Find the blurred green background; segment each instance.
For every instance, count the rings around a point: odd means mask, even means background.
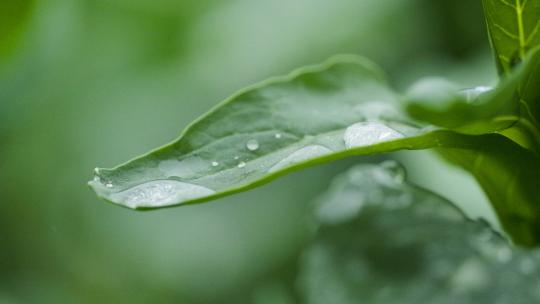
[[[331,177],[355,163],[375,160],[366,158],[351,159],[298,172],[253,191],[206,204],[148,212],[134,212],[99,201],[85,185],[95,166],[110,167],[175,139],[186,124],[235,91],[270,76],[282,74],[304,64],[315,63],[337,53],[358,53],[373,59],[387,71],[395,87],[402,90],[420,76],[443,75],[466,87],[494,83],[495,75],[479,1],[383,0],[258,0],[0,0],[0,303],[293,303],[295,298],[287,298],[279,280],[293,281],[296,255],[310,237],[309,220],[312,199],[326,187]],[[414,181],[440,191],[465,207],[471,216],[494,217],[471,178],[458,169],[451,169],[427,152],[406,152],[387,156],[404,161]]]

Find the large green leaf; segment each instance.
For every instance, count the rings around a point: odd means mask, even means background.
[[[500,73],[509,74],[513,67],[524,59],[528,51],[540,44],[540,0],[483,0],[484,10],[490,38],[495,54]]]
[[[422,303],[439,303],[482,304],[503,303],[526,304],[540,302],[540,293],[538,288],[540,271],[540,251],[532,252],[512,247],[483,221],[470,220],[444,198],[406,182],[401,166],[387,162],[380,165],[364,165],[356,167],[335,179],[330,188],[320,199],[317,215],[318,230],[316,236],[302,255],[298,286],[306,304],[331,303],[341,304],[358,303],[411,304]]]
[[[226,100],[186,129],[177,141],[114,169],[96,169],[96,177],[89,183],[99,196],[111,202],[134,209],[150,209],[205,201],[260,185],[292,170],[353,155],[362,155],[388,152],[403,149],[452,148],[462,152],[464,158],[497,150],[501,142],[514,152],[497,156],[494,167],[485,167],[484,188],[491,197],[497,197],[502,192],[496,209],[501,220],[522,221],[519,231],[512,235],[518,243],[533,244],[540,238],[535,222],[538,209],[535,196],[535,180],[540,180],[540,170],[529,170],[527,175],[520,171],[538,167],[537,159],[531,151],[507,140],[500,134],[472,135],[414,124],[400,109],[399,99],[386,84],[381,72],[371,63],[361,58],[344,56],[334,58],[320,65],[303,68],[285,77],[270,80],[243,91]],[[508,187],[509,183],[503,176],[509,176],[520,187]],[[477,168],[468,168],[474,173]]]
[[[334,58],[322,64],[301,69],[285,77],[274,79],[240,92],[219,105],[186,129],[178,140],[173,143],[111,170],[96,169],[96,177],[90,184],[99,196],[114,203],[136,209],[155,208],[203,201],[251,188],[296,168],[353,155],[371,154],[406,149],[423,149],[437,146],[474,147],[474,139],[451,132],[418,127],[399,111],[398,97],[388,88],[381,72],[372,63],[360,58],[347,56]]]

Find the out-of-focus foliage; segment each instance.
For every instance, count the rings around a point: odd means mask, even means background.
[[[540,251],[528,252],[513,248],[482,221],[472,221],[465,218],[462,213],[447,201],[425,190],[404,182],[404,171],[394,163],[384,163],[379,166],[370,165],[358,166],[335,179],[327,193],[320,198],[321,203],[318,212],[319,230],[315,239],[303,255],[300,270],[300,291],[306,303],[379,303],[384,304],[443,303],[513,303],[528,304],[540,301],[539,281],[540,267]]]
[[[17,40],[24,30],[27,21],[34,2],[34,0],[24,0],[14,1],[8,0],[0,2],[0,58],[12,50],[16,44]]]
[[[360,53],[380,63],[402,88],[420,75],[443,74],[467,86],[489,84],[495,77],[487,47],[479,3],[466,1],[335,0],[296,0],[290,1],[254,0],[212,1],[38,0],[9,58],[0,65],[0,302],[13,303],[246,303],[272,301],[273,291],[283,289],[271,279],[289,275],[291,262],[308,237],[304,216],[310,208],[308,201],[327,185],[328,179],[354,161],[346,161],[301,172],[249,193],[217,203],[149,213],[135,213],[98,202],[93,194],[84,186],[94,165],[109,166],[175,138],[185,125],[219,100],[242,87],[272,75],[282,74],[295,67],[322,60],[336,53]],[[462,189],[452,184],[443,186],[447,192],[459,193]],[[21,0],[1,0],[4,4]],[[254,287],[265,281],[263,289]]]

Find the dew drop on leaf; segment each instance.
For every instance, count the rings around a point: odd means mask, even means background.
[[[492,87],[486,86],[479,86],[472,88],[463,90],[460,92],[465,98],[468,102],[472,102],[477,100],[479,96],[483,94],[492,90]]]
[[[242,161],[243,162],[241,162],[236,166],[239,168],[244,168],[246,165],[246,163]]]
[[[259,144],[257,140],[253,139],[251,139],[247,141],[246,145],[247,149],[251,151],[255,151],[259,148]]]
[[[277,133],[273,136],[277,139],[281,139],[282,138],[282,134],[281,133]]]
[[[219,162],[215,161],[214,161],[210,164],[214,167],[217,167],[219,164]]]
[[[372,145],[388,141],[399,139],[404,137],[404,135],[393,129],[384,124],[377,122],[361,122],[352,125],[347,128],[344,135],[344,140],[345,144],[348,149],[352,148]]]

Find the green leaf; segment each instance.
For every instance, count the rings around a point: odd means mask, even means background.
[[[503,74],[509,74],[513,67],[524,59],[528,51],[540,45],[540,0],[482,0],[491,43],[495,53],[499,70]]]
[[[2,0],[0,3],[0,56],[12,49],[16,41],[16,40],[23,30],[27,18],[34,4],[34,0]]]
[[[188,127],[177,141],[114,169],[96,169],[96,178],[89,183],[99,196],[114,203],[136,209],[155,208],[204,201],[254,187],[297,168],[348,156],[378,153],[406,149],[421,149],[437,146],[469,146],[473,143],[467,138],[450,132],[421,128],[409,120],[400,110],[397,96],[389,89],[380,70],[367,60],[350,56],[340,56],[321,64],[300,69],[287,76],[270,80],[238,93],[225,101]]]
[[[406,182],[402,168],[393,162],[380,165],[364,165],[356,167],[334,180],[327,193],[320,197],[317,213],[318,230],[315,238],[302,254],[298,286],[306,304],[331,303],[341,304],[358,303],[397,303],[401,304],[432,303],[486,304],[491,303],[536,303],[540,301],[537,278],[540,274],[540,254],[512,247],[483,221],[469,220],[448,201],[428,191]]]
[[[507,233],[512,236],[514,242],[522,245],[531,246],[538,244],[540,240],[540,207],[538,203],[538,187],[540,179],[540,160],[536,154],[517,145],[509,139],[499,135],[494,134],[479,137],[476,149],[447,148],[438,150],[443,156],[462,167],[473,174],[489,198],[498,216],[499,220]]]
[[[455,85],[439,79],[430,79],[419,81],[409,89],[406,98],[408,112],[416,119],[435,125],[451,129],[464,134],[476,135],[495,132],[503,134],[517,143],[540,154],[540,125],[537,120],[540,115],[540,92],[536,89],[536,85],[540,80],[540,49],[536,49],[527,55],[525,61],[504,78],[495,88],[485,87],[479,87],[463,90],[459,90]]]
[[[287,76],[270,80],[238,93],[217,106],[186,129],[177,141],[118,167],[113,169],[96,169],[95,179],[89,183],[98,195],[108,201],[134,209],[151,209],[206,201],[255,187],[293,170],[353,155],[365,155],[407,149],[451,148],[461,152],[465,158],[498,150],[501,141],[513,153],[500,155],[494,163],[495,169],[485,168],[486,176],[482,184],[490,197],[495,197],[503,191],[496,209],[506,228],[506,220],[523,222],[519,231],[509,230],[516,242],[528,245],[540,241],[540,233],[535,222],[538,207],[536,203],[534,181],[540,179],[540,170],[531,170],[527,175],[520,171],[538,167],[538,161],[532,153],[498,134],[470,135],[454,131],[421,126],[411,121],[400,108],[400,99],[387,85],[379,69],[365,59],[349,56],[340,56],[321,64],[300,69]],[[508,176],[521,186],[508,188],[509,182],[500,176]],[[475,173],[478,168],[465,166]],[[514,200],[514,195],[521,199]]]

